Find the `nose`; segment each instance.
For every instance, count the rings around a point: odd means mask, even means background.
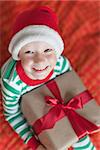
[[[35,63],[43,63],[45,60],[45,56],[44,55],[40,53],[36,53],[34,56],[34,58],[33,58]]]

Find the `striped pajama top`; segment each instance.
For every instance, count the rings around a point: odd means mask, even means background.
[[[22,95],[27,92],[34,89],[35,88],[39,87],[39,85],[31,86],[28,85],[22,81],[17,73],[16,68],[16,66],[17,62],[11,58],[9,58],[7,62],[3,65],[1,72],[1,81],[2,91],[3,105],[5,118],[9,123],[10,125],[19,136],[23,139],[24,143],[27,143],[31,137],[35,136],[34,132],[28,124],[21,111],[20,106],[20,100]],[[58,59],[52,75],[49,80],[55,78],[56,76],[61,74],[72,69],[68,60],[68,59],[63,56],[60,56],[59,59]],[[89,138],[89,136],[85,136],[85,137],[81,139],[71,147],[76,150],[95,150],[95,148]]]

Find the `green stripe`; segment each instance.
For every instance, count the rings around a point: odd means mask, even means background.
[[[14,102],[17,97],[18,96],[11,96],[6,93],[3,91],[4,95],[6,95],[6,96],[11,98],[14,99]]]
[[[10,61],[9,66],[8,64],[7,69],[4,75],[4,78],[9,78],[12,70],[13,69],[16,62],[17,61],[14,60]]]
[[[16,71],[14,71],[12,80],[14,81],[14,79],[15,79],[17,75]]]
[[[80,139],[77,143],[79,143],[83,141],[88,138],[88,136],[84,136],[84,137]]]
[[[95,146],[94,148],[94,144],[91,149],[92,150],[94,150]]]
[[[31,139],[33,136],[32,132],[31,132],[24,141],[24,143],[27,143],[27,140]]]
[[[59,72],[61,71],[55,69],[54,72],[61,73],[63,72]],[[64,72],[66,72],[70,71],[70,68],[67,68],[69,69]]]
[[[63,56],[63,63],[62,67],[61,72],[63,71],[67,63],[66,64],[66,60]]]
[[[19,133],[21,137],[30,130],[28,129],[30,128],[26,128]]]
[[[11,103],[16,101],[16,99],[8,99],[4,97],[3,96],[3,100],[6,101],[10,102]]]
[[[21,113],[15,116],[11,116],[14,118],[11,118],[7,121],[10,123],[11,123],[19,117],[21,116]]]
[[[24,86],[22,89],[22,91],[26,90],[29,86]]]
[[[19,85],[23,82],[20,80],[19,80],[15,83],[18,85]]]
[[[56,70],[53,71],[59,73],[61,71],[59,70],[54,69]]]
[[[8,90],[14,94],[20,94],[20,92],[12,87],[11,86],[10,87],[8,83],[7,85],[7,83],[3,81],[4,87]]]
[[[15,125],[14,126],[13,128],[16,130],[17,128],[25,124],[26,122],[26,120],[24,118],[23,120],[19,122]]]
[[[9,113],[4,110],[5,119],[6,118],[10,117],[9,116]],[[9,122],[9,121],[8,120],[8,122]]]
[[[76,150],[81,150],[81,149],[85,150],[87,147],[88,149],[91,143],[89,140],[89,143],[83,146],[73,148]]]
[[[71,71],[69,67],[66,71],[67,72]]]
[[[11,107],[15,106],[19,103],[13,104],[9,104],[3,103],[6,105],[4,106]]]
[[[60,62],[58,61],[56,64],[56,66],[60,66]]]
[[[56,67],[58,65],[59,67],[62,63],[62,65],[61,68],[55,69],[53,70],[58,73],[62,73],[66,66],[67,62],[65,57],[62,57],[61,61],[63,62],[61,63],[62,62],[57,62]],[[69,69],[69,68],[68,67],[68,69]],[[59,69],[59,70],[58,71],[58,69]]]

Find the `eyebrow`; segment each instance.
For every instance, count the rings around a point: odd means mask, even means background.
[[[23,52],[26,53],[27,53],[31,51],[34,52],[38,51],[36,50],[30,49],[29,51],[28,49]],[[48,49],[53,50],[55,49],[53,48],[45,48],[47,49],[43,49],[43,53],[45,50],[50,50]]]

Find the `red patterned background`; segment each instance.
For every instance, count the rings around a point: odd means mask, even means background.
[[[100,30],[100,1],[94,0],[90,0],[84,1],[86,0],[78,1],[72,0],[74,1],[66,0],[62,0],[64,1],[58,0],[50,1],[46,0],[42,1],[36,0],[37,1],[27,0],[15,0],[11,1],[5,0],[0,0],[0,28],[1,26],[0,33],[0,67],[1,67],[5,60],[10,56],[7,50],[7,47],[11,36],[13,23],[18,13],[26,9],[30,8],[34,8],[41,5],[45,5],[49,6],[55,11],[59,18],[61,32],[65,42],[65,48],[64,55],[68,57],[69,58],[71,62],[73,67],[79,75],[89,90],[96,100],[99,105],[100,103],[100,86],[99,88],[100,80],[100,66],[99,62],[100,58],[100,36],[99,38]],[[27,146],[23,144],[22,140],[20,140],[19,136],[14,132],[13,131],[9,125],[4,119],[3,112],[1,96],[0,99],[0,150],[28,150]],[[100,150],[100,133],[96,133],[90,136],[95,145],[97,149],[98,150]]]

